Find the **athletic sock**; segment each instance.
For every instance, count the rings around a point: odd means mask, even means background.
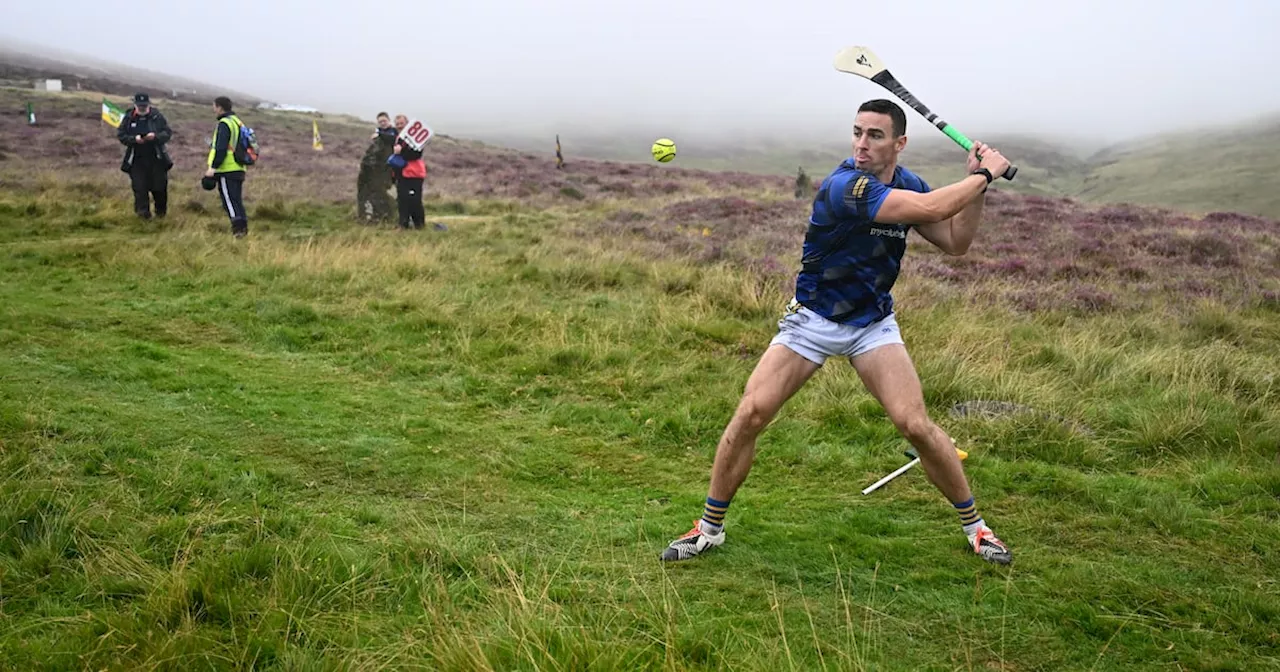
[[[711,534],[717,534],[723,527],[725,514],[731,502],[723,502],[712,498],[708,496],[705,502],[701,529]]]
[[[975,505],[974,500],[971,496],[967,501],[954,504],[960,519],[964,533],[968,537],[971,545],[979,530],[985,526],[984,520],[978,513]]]

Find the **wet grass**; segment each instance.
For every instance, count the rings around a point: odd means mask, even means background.
[[[866,498],[858,490],[903,463],[901,440],[849,369],[834,362],[799,394],[762,438],[756,468],[729,513],[728,544],[696,562],[666,568],[656,561],[661,548],[699,515],[714,445],[783,306],[800,236],[785,194],[706,177],[627,194],[603,189],[625,166],[580,173],[583,199],[561,195],[553,177],[530,198],[469,191],[486,168],[482,160],[428,183],[428,218],[448,230],[411,232],[356,226],[320,185],[284,173],[250,186],[251,236],[233,240],[213,198],[190,185],[174,187],[178,208],[165,223],[133,220],[124,183],[85,171],[7,172],[0,199],[0,658],[15,669],[1005,669],[1273,669],[1280,665],[1280,532],[1279,310],[1262,265],[1276,249],[1264,222],[1224,215],[1162,228],[1168,213],[1089,210],[1064,201],[995,197],[991,221],[968,258],[932,256],[914,244],[897,291],[900,318],[934,416],[971,455],[966,464],[981,511],[1017,554],[1012,568],[986,566],[966,551],[953,510],[916,470]],[[1041,411],[994,419],[949,417],[953,404],[978,399],[1013,402]],[[1064,257],[1063,247],[1093,238],[1121,242]],[[1182,284],[1198,276],[1214,290],[1195,296]],[[1020,242],[1020,225],[1051,243]]]

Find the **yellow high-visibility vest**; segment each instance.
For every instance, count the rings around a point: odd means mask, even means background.
[[[245,166],[238,163],[234,155],[240,136],[241,121],[234,115],[229,115],[218,120],[219,124],[226,123],[230,132],[230,139],[223,162],[218,166],[214,166],[213,162],[216,154],[216,140],[217,134],[216,129],[211,143],[211,148],[207,159],[208,165],[214,169],[215,173],[226,173],[246,170]]]

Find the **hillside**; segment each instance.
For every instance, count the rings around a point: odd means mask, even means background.
[[[248,106],[256,105],[261,99],[256,96],[217,85],[48,47],[28,44],[14,40],[0,38],[0,86],[30,89],[35,81],[46,79],[62,79],[64,90],[99,92],[130,99],[137,90],[147,90],[151,95],[204,104],[220,95],[226,95]]]
[[[677,138],[679,153],[677,161],[682,166],[715,171],[728,170],[794,177],[799,167],[819,180],[848,156],[847,143],[837,139],[818,142],[762,137],[738,144],[707,141],[694,136]],[[1077,179],[1084,166],[1084,159],[1065,148],[1033,137],[1013,136],[996,139],[1008,154],[1017,156],[1020,170],[1018,181],[1002,185],[1013,192],[1044,195],[1060,195]],[[631,133],[592,135],[562,134],[567,157],[644,162],[650,162],[649,147],[655,136]],[[962,174],[964,152],[949,141],[941,141],[927,134],[915,133],[904,155],[904,161],[931,182],[940,183],[957,178]],[[545,150],[548,144],[545,138],[534,139],[518,134],[490,134],[483,136],[487,142],[531,150]]]
[[[1018,179],[1001,187],[1018,194],[1073,198],[1086,203],[1119,205],[1128,203],[1176,209],[1201,215],[1219,210],[1280,218],[1280,119],[1273,116],[1248,125],[1195,130],[1196,143],[1186,143],[1187,133],[1157,135],[1098,149],[1076,149],[1060,141],[1024,135],[987,137],[1020,166]],[[0,85],[26,90],[35,79],[61,78],[70,91],[102,91],[125,100],[141,87],[169,99],[206,104],[214,95],[229,95],[244,107],[256,105],[260,97],[185,78],[11,41],[0,43]],[[800,167],[817,180],[849,155],[845,139],[798,140],[775,134],[732,143],[693,137],[676,137],[680,152],[677,165],[697,170],[740,172],[792,178]],[[609,133],[561,133],[567,159],[649,163],[649,145],[659,132],[624,131]],[[903,161],[935,185],[961,177],[963,152],[928,127],[918,125]],[[518,131],[483,135],[484,142],[540,155],[554,150],[554,134],[537,138]],[[1222,170],[1204,171],[1205,166],[1228,166]]]
[[[1092,202],[1127,200],[1135,203],[1154,204],[1200,213],[1215,209],[1228,209],[1280,218],[1280,116],[1250,126],[1228,129],[1210,129],[1206,132],[1162,135],[1108,148],[1088,159],[1090,169],[1073,195]]]
[[[1179,209],[1198,214],[1226,210],[1280,218],[1280,119],[1269,117],[1248,125],[1194,131],[1195,142],[1187,142],[1188,133],[1158,135],[1093,151],[1079,151],[1056,141],[1029,136],[997,136],[985,140],[999,147],[1020,166],[1017,180],[1001,185],[1008,191],[1054,197],[1068,197],[1095,204],[1138,204]],[[735,144],[704,142],[695,137],[678,139],[680,165],[713,170],[728,169],[780,176],[794,176],[799,166],[814,177],[825,175],[849,154],[848,144],[842,137],[823,142],[757,138]],[[917,129],[903,157],[904,162],[936,185],[961,177],[964,152],[931,129]],[[636,134],[582,135],[562,134],[567,155],[605,160],[647,161],[652,136]],[[542,149],[550,144],[546,138],[533,139],[516,134],[486,136],[486,140],[528,149]]]
[[[556,171],[552,152],[533,153],[440,135],[427,149],[429,201],[468,198],[511,202],[515,207],[581,204],[605,215],[600,234],[635,235],[660,249],[670,244],[745,263],[780,263],[796,253],[788,239],[803,230],[809,202],[791,197],[792,177],[746,172],[700,170],[673,164],[611,162],[570,158],[568,170]],[[1085,200],[1019,194],[1001,180],[989,200],[1001,218],[987,232],[985,241],[964,258],[938,257],[941,276],[959,278],[995,271],[1031,282],[1079,276],[1080,282],[1119,283],[1111,299],[1122,302],[1160,294],[1155,289],[1185,286],[1195,294],[1221,295],[1214,287],[1233,283],[1246,264],[1259,263],[1254,272],[1268,274],[1272,244],[1261,239],[1255,256],[1246,255],[1243,236],[1263,235],[1275,221],[1222,209],[1201,217],[1170,209],[1145,209],[1125,206],[1094,209]],[[53,170],[85,183],[117,183],[122,199],[127,193],[127,179],[117,171],[122,150],[111,129],[99,120],[98,95],[54,94],[0,88],[0,108],[14,112],[0,118],[0,162],[13,188],[37,189]],[[259,132],[263,159],[254,172],[253,203],[299,202],[294,181],[306,179],[305,195],[319,206],[354,207],[355,176],[372,124],[350,118],[250,109],[243,116]],[[196,184],[203,168],[212,121],[208,107],[160,99],[156,104],[169,118],[175,134],[169,150],[177,163],[170,179],[183,187]],[[1068,173],[1072,164],[1044,150],[1041,171],[1056,178]],[[27,127],[21,114],[25,100],[35,100],[41,126]],[[311,119],[318,118],[326,149],[318,153],[311,148]],[[1163,273],[1155,278],[1130,267],[1160,260]],[[935,154],[916,148],[919,166],[946,153],[945,145]],[[1225,229],[1234,232],[1213,243],[1201,233]],[[784,195],[786,199],[761,205],[756,194]],[[677,232],[707,230],[705,240],[673,235]],[[1093,238],[1100,234],[1109,241],[1105,249]],[[1074,257],[1060,257],[1063,250],[1076,250]]]
[[[786,188],[787,179],[754,174],[704,171],[655,164],[641,165],[578,161],[573,171],[554,171],[554,151],[537,154],[441,135],[428,146],[426,155],[431,173],[428,188],[429,198],[456,191],[487,198],[548,198],[571,201],[573,193],[591,196],[662,194],[687,188],[710,190],[729,184],[742,189]],[[101,93],[50,93],[0,87],[0,109],[9,112],[0,117],[0,168],[7,171],[16,188],[34,188],[49,171],[60,171],[75,179],[117,181],[127,193],[128,179],[117,170],[123,151],[110,127],[100,120]],[[291,180],[306,178],[308,197],[320,198],[324,205],[349,204],[354,209],[356,173],[374,123],[350,117],[254,109],[240,111],[243,119],[256,129],[263,158],[255,170],[254,193],[257,200],[297,199]],[[165,114],[175,133],[168,149],[176,162],[170,181],[195,185],[203,169],[213,120],[207,103],[193,104],[156,97],[153,104]],[[312,119],[318,120],[325,150],[317,153],[312,147]],[[25,124],[25,101],[33,101],[40,126],[30,127]]]

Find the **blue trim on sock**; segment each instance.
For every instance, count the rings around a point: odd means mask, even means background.
[[[971,496],[967,501],[960,503],[953,503],[953,506],[958,509],[970,507],[974,505],[974,498]]]
[[[730,502],[722,502],[718,500],[712,498],[708,496],[705,501],[705,503],[718,508],[726,509],[730,506]]]

